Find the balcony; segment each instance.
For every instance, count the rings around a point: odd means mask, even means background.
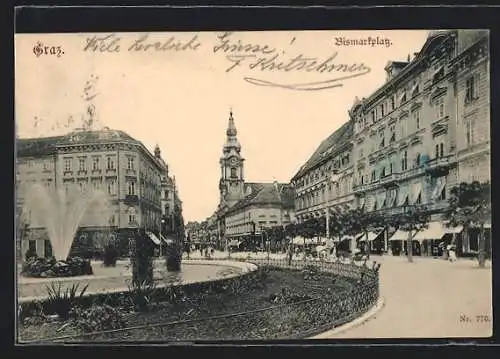
[[[379,181],[380,186],[389,187],[393,186],[397,183],[396,182],[400,180],[400,174],[398,173],[392,173],[380,178]]]
[[[77,173],[77,177],[80,178],[87,177],[87,170],[78,170]]]
[[[434,176],[439,176],[446,175],[451,167],[456,163],[456,155],[449,155],[443,157],[435,158],[427,162],[425,168],[426,172]]]
[[[369,183],[365,184],[361,184],[353,186],[353,189],[356,194],[360,194],[367,191],[371,190],[379,186],[380,184],[380,179],[379,179]]]
[[[399,178],[400,180],[404,180],[423,175],[425,173],[425,169],[424,166],[418,166],[400,173],[400,177]]]
[[[73,177],[73,171],[69,170],[64,170],[63,173],[63,177],[67,178],[72,177]]]
[[[134,176],[134,178],[137,174],[136,170],[135,169],[131,169],[127,168],[125,172],[125,175],[128,176]]]
[[[124,202],[127,204],[137,204],[139,201],[139,197],[136,195],[131,195],[129,194],[125,196],[125,198]]]

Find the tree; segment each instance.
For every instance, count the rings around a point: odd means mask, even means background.
[[[413,237],[420,231],[428,227],[428,223],[430,219],[427,209],[423,206],[407,206],[404,212],[391,218],[389,222],[395,227],[404,231],[408,231],[407,244],[408,261],[413,263]]]
[[[478,261],[481,268],[485,267],[486,258],[484,228],[485,224],[491,222],[491,186],[489,182],[482,183],[475,181],[471,183],[463,182],[451,189],[450,193],[448,210],[445,214],[445,218],[449,220],[447,226],[454,226],[462,225],[467,232],[471,228],[480,228],[478,243]]]
[[[344,214],[343,218],[342,225],[347,233],[354,236],[362,233],[366,241],[368,241],[368,232],[376,230],[385,227],[385,219],[377,212],[368,212],[363,208],[357,208],[349,211]],[[370,254],[370,243],[366,242],[366,247],[368,258]]]

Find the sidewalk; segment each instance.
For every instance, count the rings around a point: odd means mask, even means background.
[[[384,302],[384,307],[367,321],[348,330],[333,334],[328,338],[415,338],[488,337],[492,335],[492,280],[491,261],[487,264],[490,268],[480,269],[476,260],[461,259],[452,263],[442,260],[415,256],[413,263],[409,263],[406,257],[382,256],[372,256],[371,259],[381,263],[380,276],[380,289]]]

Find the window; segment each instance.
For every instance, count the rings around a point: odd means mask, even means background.
[[[437,118],[439,119],[443,119],[441,118],[445,117],[445,111],[444,96],[436,100],[436,104],[435,105],[437,113]]]
[[[371,180],[372,182],[376,180],[376,174],[375,170],[372,170],[371,175]]]
[[[108,194],[113,195],[117,194],[116,193],[116,187],[115,180],[110,180],[109,182],[108,180],[107,186]]]
[[[49,170],[49,163],[45,162],[43,164],[43,170],[45,171]]]
[[[413,121],[415,124],[415,126],[416,130],[420,129],[420,110],[416,110],[412,112],[413,120]]]
[[[466,142],[468,147],[469,147],[475,143],[475,118],[471,118],[466,121]]]
[[[371,117],[372,123],[375,123],[376,121],[375,112],[373,109],[371,112]]]
[[[236,172],[236,168],[231,168],[231,175],[230,173],[231,178],[236,178],[237,176]]]
[[[381,177],[385,177],[386,175],[386,169],[384,166],[381,171]]]
[[[391,110],[394,110],[395,108],[395,100],[394,96],[390,98],[391,102]]]
[[[469,103],[475,100],[479,97],[478,89],[479,85],[479,74],[475,74],[471,76],[466,80],[466,90],[465,103]]]
[[[404,151],[403,157],[401,161],[401,167],[402,171],[406,171],[407,169],[407,163],[408,165],[407,156],[408,158],[407,153],[407,151]]]
[[[136,222],[136,213],[135,209],[136,208],[130,207],[128,211],[129,223],[130,224],[135,224]]]
[[[129,170],[133,170],[134,168],[134,158],[132,157],[128,157],[128,168]]]
[[[440,143],[435,145],[435,156],[436,158],[440,158],[444,156],[444,143],[442,142]]]
[[[94,157],[93,160],[92,165],[92,169],[95,170],[99,170],[99,157]]]
[[[444,186],[440,194],[438,199],[441,200],[446,200],[446,186]]]
[[[420,153],[417,153],[415,159],[415,166],[417,167],[421,166],[420,165],[421,156]]]
[[[85,158],[79,158],[79,170],[81,171],[85,171],[86,169],[86,162]]]
[[[396,140],[395,127],[396,126],[392,125],[390,127],[390,138],[389,143],[391,143],[395,141]]]
[[[402,138],[406,136],[406,116],[400,119],[400,124],[401,136]]]
[[[381,133],[380,148],[381,148],[385,147],[385,137],[383,133],[381,131],[380,135]]]
[[[407,101],[407,97],[406,92],[404,92],[401,98],[401,105],[403,104]]]
[[[421,193],[419,193],[416,201],[416,204],[421,204]]]
[[[383,117],[385,113],[385,105],[386,104],[382,103],[380,109],[381,107],[381,116]]]
[[[389,164],[389,174],[392,174],[393,172],[393,164],[391,161]]]
[[[107,169],[111,170],[115,169],[114,160],[112,157],[107,157]]]
[[[72,169],[72,162],[70,158],[66,158],[65,160],[64,158],[64,170],[67,171],[71,171]]]

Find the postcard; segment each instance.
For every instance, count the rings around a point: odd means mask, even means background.
[[[15,34],[15,52],[17,344],[43,343],[184,342],[218,340],[486,338],[492,336],[492,247],[490,173],[490,70],[489,31],[478,29],[425,29],[417,30],[77,33]]]

